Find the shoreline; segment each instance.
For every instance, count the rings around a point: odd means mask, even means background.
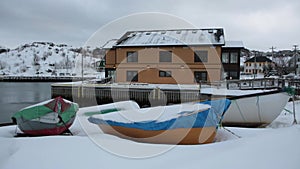
[[[5,123],[0,123],[0,127],[8,126],[15,125],[15,124],[11,122],[7,122]]]
[[[0,75],[0,82],[66,82],[81,81],[82,79],[82,77],[68,77],[46,76],[3,76],[1,77]],[[84,77],[83,80],[93,79],[95,77]]]

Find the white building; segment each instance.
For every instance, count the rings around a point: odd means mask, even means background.
[[[244,63],[245,69],[244,67],[245,73],[254,74],[259,74],[259,73],[263,74],[265,69],[269,67],[269,66],[273,66],[273,62],[268,58],[264,56],[261,56],[257,57],[253,57],[245,61]]]

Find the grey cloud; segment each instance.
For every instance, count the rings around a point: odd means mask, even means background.
[[[4,46],[15,47],[22,44],[37,40],[50,41],[78,46],[83,44],[93,33],[106,24],[124,16],[139,12],[162,12],[177,16],[199,27],[224,27],[226,38],[236,40],[242,40],[247,47],[266,50],[267,46],[278,45],[278,48],[288,48],[295,43],[300,43],[296,37],[300,37],[299,31],[300,2],[297,0],[289,0],[285,1],[277,0],[254,0],[250,1],[232,0],[221,1],[195,0],[153,0],[149,1],[133,0],[89,0],[85,1],[81,0],[28,0],[24,1],[20,0],[0,0],[0,19],[1,23],[0,32],[0,45]],[[268,15],[278,18],[278,23],[270,20],[262,20],[270,18]],[[265,32],[260,28],[264,26],[266,30],[270,29],[275,33]]]

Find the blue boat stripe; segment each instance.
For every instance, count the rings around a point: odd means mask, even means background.
[[[134,128],[144,130],[164,130],[180,128],[193,128],[212,127],[216,127],[219,123],[221,120],[223,114],[228,108],[230,104],[230,100],[224,99],[222,100],[218,100],[201,102],[202,104],[206,104],[211,105],[211,108],[207,110],[193,114],[185,116],[181,116],[177,118],[162,122],[157,122],[156,120],[144,122],[136,122],[130,123],[118,122],[110,120],[106,120],[95,118],[92,116],[88,118],[89,122],[96,124],[103,124],[107,125],[124,127],[129,128]]]

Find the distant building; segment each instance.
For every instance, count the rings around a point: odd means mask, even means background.
[[[249,59],[244,62],[245,68],[245,73],[253,74],[264,73],[264,70],[269,69],[272,67],[273,67],[273,62],[268,58],[264,56],[256,56]]]
[[[224,77],[221,61],[227,62],[225,55],[228,54],[228,62],[224,68],[228,75],[234,78],[239,78],[240,48],[243,48],[240,42],[235,44],[229,42],[226,47],[224,37],[224,33],[222,28],[214,28],[210,29],[186,29],[164,30],[138,31],[130,31],[125,33],[121,38],[116,41],[108,43],[105,47],[108,48],[105,57],[105,73],[106,77],[112,77],[115,82],[129,82],[152,83],[175,84],[192,84],[202,81],[209,82],[222,80]],[[223,54],[225,59],[220,59]]]
[[[224,71],[224,78],[229,79],[239,79],[240,77],[240,62],[241,52],[244,48],[245,49],[242,41],[226,41],[225,44],[226,45],[222,47],[222,51],[221,60],[223,65]]]

